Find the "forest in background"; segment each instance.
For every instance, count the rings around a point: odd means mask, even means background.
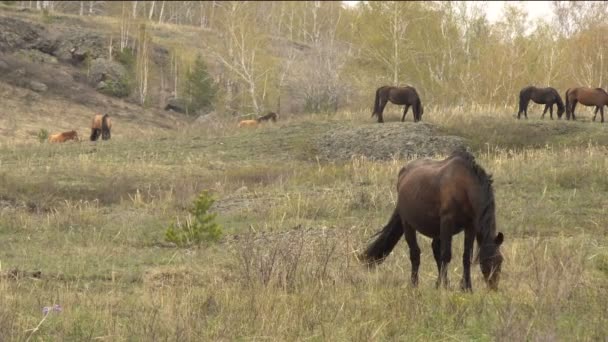
[[[212,104],[217,112],[242,115],[273,111],[288,114],[371,108],[376,88],[382,85],[411,85],[417,88],[426,106],[462,106],[481,104],[515,107],[519,90],[526,85],[553,86],[562,94],[567,88],[575,86],[605,87],[605,56],[608,51],[608,2],[553,1],[554,19],[549,23],[540,20],[529,25],[526,12],[515,2],[505,4],[504,19],[490,24],[483,10],[484,2],[449,1],[407,2],[363,2],[348,8],[340,2],[174,1],[3,1],[7,5],[41,11],[46,15],[94,16],[107,19],[113,29],[109,44],[118,44],[118,49],[131,48],[134,53],[134,94],[145,104],[162,106],[160,92],[170,92],[173,97],[183,97],[191,83],[198,56],[202,57],[214,84]],[[148,62],[147,41],[168,47],[171,58],[168,67]],[[190,35],[179,38],[184,31]]]

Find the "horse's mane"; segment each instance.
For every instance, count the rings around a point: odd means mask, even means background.
[[[597,87],[599,88],[597,88],[595,89],[601,91],[605,94],[608,95],[608,93],[605,89],[601,88]]]
[[[495,219],[495,203],[493,187],[493,181],[492,176],[485,171],[476,161],[474,155],[463,149],[457,149],[452,152],[451,157],[458,157],[465,161],[466,165],[472,173],[478,180],[480,182],[482,194],[481,201],[482,199],[481,210],[477,218],[477,221],[483,237],[483,241],[486,241],[489,236],[494,233],[494,229],[495,225],[491,222]]]

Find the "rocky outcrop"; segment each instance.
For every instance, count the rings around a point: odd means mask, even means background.
[[[382,124],[374,124],[358,127],[338,127],[323,135],[316,142],[320,157],[327,160],[347,160],[353,157],[361,156],[375,160],[390,160],[394,158],[430,157],[436,155],[449,154],[452,150],[466,148],[466,143],[462,137],[442,135],[432,124],[425,123],[399,122],[391,122]]]

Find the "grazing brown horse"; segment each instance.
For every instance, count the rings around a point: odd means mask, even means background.
[[[60,143],[65,142],[69,140],[79,141],[78,135],[76,131],[72,130],[67,132],[59,133],[50,135],[48,141],[51,143]]]
[[[398,195],[397,206],[387,225],[375,235],[376,239],[371,243],[360,257],[371,266],[381,263],[391,252],[403,235],[410,249],[411,273],[412,285],[417,286],[421,252],[416,239],[416,231],[432,239],[432,247],[438,270],[437,288],[442,284],[447,287],[448,280],[447,276],[448,266],[452,257],[451,249],[452,237],[464,230],[463,278],[461,285],[464,290],[472,290],[470,271],[474,243],[476,239],[479,252],[478,257],[484,278],[491,289],[497,289],[503,258],[499,248],[504,238],[503,233],[496,233],[495,204],[491,177],[478,165],[472,155],[463,151],[456,151],[444,160],[438,161],[427,159],[421,159],[411,162],[400,170],[397,185]]]
[[[276,123],[278,116],[277,114],[273,112],[269,112],[269,113],[265,115],[258,118],[257,121],[260,123],[264,121],[272,120],[271,121]]]
[[[527,108],[530,100],[538,104],[546,104],[541,117],[544,119],[545,114],[549,109],[551,119],[553,119],[553,105],[557,104],[557,115],[560,120],[565,110],[563,101],[556,89],[551,87],[543,88],[539,88],[532,86],[527,86],[520,91],[519,100],[519,110],[517,116],[519,120],[522,112],[527,120]]]
[[[574,120],[576,120],[575,112],[576,104],[580,103],[586,106],[596,106],[595,113],[593,117],[594,122],[599,111],[601,115],[601,122],[604,123],[604,114],[603,107],[608,104],[608,94],[603,88],[597,88],[579,87],[577,88],[571,88],[567,90],[565,94],[566,100],[566,116],[569,121],[570,117]]]
[[[109,140],[111,137],[111,132],[112,122],[108,114],[103,115],[98,114],[93,117],[91,128],[91,132],[90,141],[96,141],[101,134],[102,140]]]
[[[377,89],[375,99],[372,117],[377,115],[379,124],[383,122],[383,111],[388,101],[389,101],[397,105],[405,105],[402,120],[403,123],[408,110],[412,105],[413,109],[414,121],[416,122],[421,120],[423,113],[423,107],[419,96],[415,88],[410,86],[403,87],[383,86]]]

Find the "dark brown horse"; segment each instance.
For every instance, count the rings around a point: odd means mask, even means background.
[[[551,119],[553,119],[553,105],[557,104],[557,115],[560,120],[565,110],[563,101],[556,89],[551,87],[543,88],[538,88],[533,86],[529,86],[522,89],[519,96],[519,110],[517,116],[519,120],[522,112],[527,120],[527,108],[530,100],[538,104],[546,104],[541,117],[544,119],[545,114],[549,109]]]
[[[427,159],[422,159],[411,162],[400,170],[397,185],[398,195],[397,206],[387,225],[376,234],[376,238],[360,257],[371,266],[381,263],[391,252],[403,235],[410,249],[411,273],[412,285],[417,286],[421,252],[416,239],[416,231],[432,239],[432,247],[438,270],[437,286],[447,286],[447,268],[452,258],[451,247],[452,237],[464,230],[464,248],[462,289],[472,290],[470,271],[474,241],[477,241],[479,261],[484,278],[491,289],[497,289],[503,258],[499,248],[504,238],[503,233],[496,233],[495,204],[491,177],[477,164],[473,156],[467,152],[456,151],[444,160],[438,161]]]
[[[277,114],[273,112],[269,112],[269,113],[265,115],[258,118],[257,119],[258,122],[261,122],[271,120],[272,122],[276,122],[277,120],[278,115]]]
[[[567,90],[565,94],[566,100],[566,116],[569,121],[570,117],[574,120],[576,120],[575,112],[576,104],[580,103],[586,106],[596,106],[595,113],[593,117],[594,122],[599,111],[601,115],[601,122],[604,123],[604,116],[603,107],[608,104],[608,94],[603,88],[597,88],[579,87],[577,88],[571,88]]]
[[[423,113],[423,107],[419,96],[415,88],[410,86],[403,87],[383,86],[377,89],[372,116],[377,115],[379,124],[383,122],[383,111],[388,101],[389,101],[397,105],[405,105],[403,116],[401,121],[403,122],[408,111],[411,105],[413,108],[414,121],[416,122],[421,120]]]
[[[92,120],[91,128],[91,132],[90,141],[96,141],[101,134],[102,140],[109,140],[111,137],[111,132],[112,122],[108,114],[102,115],[97,113]]]

